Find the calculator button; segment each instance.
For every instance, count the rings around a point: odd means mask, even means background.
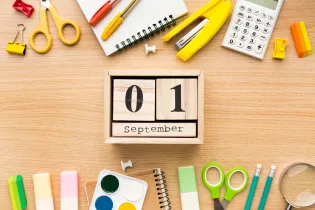
[[[269,34],[270,31],[269,28],[263,28],[262,32],[265,34]]]
[[[247,15],[246,19],[250,21],[253,21],[254,19],[252,15]]]
[[[243,5],[242,5],[238,8],[242,11],[246,10],[245,9],[245,6]]]
[[[235,31],[239,31],[240,30],[240,26],[236,25],[234,26],[233,27],[234,32]]]
[[[262,12],[261,15],[262,18],[266,18],[267,17],[266,13]]]
[[[246,41],[247,39],[248,38],[244,35],[241,35],[240,38],[241,41]]]
[[[259,38],[260,40],[264,41],[268,38],[264,35],[260,35]]]
[[[255,21],[257,24],[261,24],[262,23],[262,19],[259,17],[258,16],[255,20]]]
[[[235,18],[235,23],[239,25],[241,25],[243,22],[243,20],[239,18],[237,18],[236,20]]]
[[[255,31],[259,31],[260,30],[260,26],[256,24],[256,25],[253,26],[253,28]]]
[[[253,50],[253,46],[249,44],[246,46],[246,50],[251,51]]]
[[[250,37],[256,38],[258,36],[258,32],[254,31],[253,32],[252,31],[250,35],[252,36]]]
[[[240,48],[244,48],[245,44],[244,42],[238,42],[237,46]]]
[[[259,16],[260,14],[260,12],[259,11],[255,11],[254,14],[255,16]]]
[[[271,15],[269,15],[268,18],[270,21],[273,21],[274,19],[275,18]]]
[[[262,43],[257,43],[255,46],[255,51],[257,54],[261,54],[264,48],[264,44]]]
[[[250,38],[248,42],[248,43],[253,44],[255,44],[256,40],[254,38]]]
[[[248,22],[248,21],[244,23],[244,26],[248,28],[250,28],[252,24],[250,23],[252,22]]]
[[[243,29],[242,30],[243,35],[244,34],[248,34],[249,33],[249,29],[245,28]]]
[[[231,32],[230,35],[232,38],[237,38],[238,36],[239,35],[235,32]]]
[[[229,44],[234,45],[235,45],[236,41],[235,39],[229,39],[228,43],[229,41]]]
[[[238,17],[243,18],[245,17],[245,14],[242,12],[238,12],[237,15]]]
[[[272,25],[270,21],[265,21],[264,24],[266,27],[271,27],[271,25]]]
[[[252,13],[253,12],[252,8],[247,8],[247,13]]]

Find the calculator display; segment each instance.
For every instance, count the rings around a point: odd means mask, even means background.
[[[251,2],[255,4],[257,4],[264,7],[274,10],[277,8],[278,0],[247,0],[245,1]]]

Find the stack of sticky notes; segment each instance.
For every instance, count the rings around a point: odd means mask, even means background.
[[[302,21],[291,25],[291,30],[292,34],[295,44],[298,55],[300,58],[312,55],[312,48],[308,34],[306,28],[305,23]]]
[[[11,199],[12,207],[13,210],[22,210],[26,209],[27,206],[27,202],[26,198],[24,185],[23,183],[23,179],[21,175],[17,175],[19,176],[11,176],[8,181],[9,191]]]

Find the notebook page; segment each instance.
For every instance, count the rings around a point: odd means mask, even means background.
[[[171,20],[169,17],[171,14],[175,20],[188,12],[188,10],[185,4],[184,0],[141,0],[134,8],[126,18],[117,30],[105,41],[101,40],[101,36],[104,30],[111,20],[129,4],[131,0],[120,0],[117,5],[113,8],[111,12],[106,15],[96,26],[92,28],[106,55],[108,56],[112,54],[118,50],[116,46],[117,44],[121,45],[121,42],[125,41],[129,38],[130,40],[134,34],[138,38],[139,38],[137,34],[139,31],[143,35],[142,31],[145,29],[148,34],[149,32],[148,27],[154,29],[153,24],[160,26],[159,21],[162,20],[164,25],[166,23],[163,18],[167,17],[169,22]],[[101,6],[105,4],[107,0],[77,0],[82,10],[88,21],[92,18],[95,13]]]

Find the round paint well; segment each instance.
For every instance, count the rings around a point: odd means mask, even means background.
[[[119,181],[116,176],[110,175],[108,175],[104,177],[101,182],[101,186],[104,192],[107,193],[113,193],[117,191],[119,187]]]
[[[144,188],[142,184],[134,181],[129,181],[123,184],[123,186],[124,194],[127,200],[132,201],[136,201],[140,200],[143,196],[144,192]]]
[[[132,203],[126,202],[124,203],[123,203],[119,206],[118,210],[136,210],[136,208]]]
[[[95,208],[98,210],[112,210],[113,208],[113,203],[112,199],[107,196],[101,196],[98,198],[97,199],[95,203]]]

